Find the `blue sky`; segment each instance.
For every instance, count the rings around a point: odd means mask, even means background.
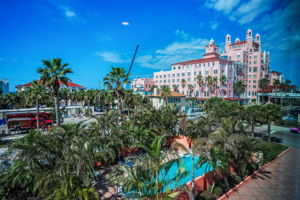
[[[300,69],[299,65],[300,57],[300,0],[292,0],[199,0],[93,0],[0,0],[0,78],[7,78],[10,82],[10,90],[14,91],[15,85],[24,84],[38,78],[35,68],[39,67],[42,59],[50,59],[54,57],[61,57],[65,62],[69,63],[74,72],[70,77],[72,81],[88,88],[97,88],[101,79],[109,72],[111,66],[118,66],[128,69],[132,55],[137,44],[141,45],[132,71],[133,77],[144,76],[152,76],[153,72],[163,69],[169,69],[171,63],[201,58],[203,54],[205,46],[212,37],[219,46],[223,48],[226,33],[230,33],[233,41],[237,36],[244,41],[246,29],[251,28],[255,34],[260,32],[263,49],[271,52],[271,69],[278,71],[282,71],[287,79],[300,86]]]

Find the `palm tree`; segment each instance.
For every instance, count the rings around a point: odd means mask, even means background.
[[[246,85],[240,80],[236,81],[233,85],[233,89],[234,93],[235,94],[239,97],[237,98],[240,98],[240,95],[244,93],[246,89]]]
[[[71,92],[69,88],[61,88],[59,91],[59,95],[60,97],[58,98],[65,101],[65,106],[68,106],[69,99],[71,98]]]
[[[254,130],[255,126],[259,125],[259,121],[260,107],[259,105],[254,105],[245,107],[244,108],[245,113],[243,115],[245,118],[247,124],[251,126],[251,136],[254,137]]]
[[[168,98],[170,97],[171,93],[171,91],[168,85],[163,85],[161,88],[161,95],[164,101],[165,106],[166,106],[168,102]]]
[[[227,79],[225,75],[222,75],[219,80],[221,84],[221,87],[226,87],[226,85]],[[224,95],[223,92],[223,88],[222,91],[222,95]]]
[[[55,111],[56,115],[56,121],[57,125],[60,125],[60,120],[59,103],[58,96],[59,98],[59,93],[60,83],[62,83],[66,85],[69,85],[66,83],[70,80],[67,76],[67,74],[72,73],[73,73],[71,69],[66,67],[70,64],[66,63],[62,64],[62,60],[59,58],[53,58],[52,61],[46,60],[42,60],[42,64],[44,65],[44,68],[39,67],[37,70],[40,75],[40,83],[50,89],[54,98]]]
[[[283,88],[284,93],[285,92],[288,92],[289,91],[289,87],[288,87],[291,83],[291,81],[289,80],[287,80],[282,83],[281,84]]]
[[[188,86],[188,91],[190,98],[192,95],[194,90],[194,86],[190,84]]]
[[[196,156],[200,156],[205,151],[204,148],[206,148],[207,139],[205,138],[198,139],[194,138],[192,141],[192,145],[191,148],[187,148],[186,146],[182,145],[182,143],[177,142],[173,144],[173,146],[181,148],[184,152],[190,154],[192,158],[192,164],[191,162],[192,168],[192,180],[191,184],[192,188],[192,196],[191,200],[195,200],[195,172],[194,174],[195,168],[195,158]],[[202,164],[204,164],[203,162]]]
[[[186,80],[184,79],[181,80],[181,85],[183,89],[183,92],[186,85]]]
[[[204,79],[202,75],[200,74],[199,74],[196,79],[197,79],[197,81],[199,88],[201,91],[202,92],[203,92],[203,88],[205,81],[204,83]],[[199,92],[200,94],[200,91]]]
[[[270,83],[270,82],[267,78],[263,78],[259,80],[258,85],[259,89],[265,90],[266,89],[267,89]]]
[[[262,123],[267,124],[268,141],[271,142],[271,123],[279,122],[282,118],[282,112],[281,107],[275,104],[266,104],[268,105],[261,106],[260,112],[258,116],[259,116],[259,121]]]
[[[118,104],[120,116],[122,113],[122,104],[123,98],[125,94],[125,91],[122,85],[128,83],[128,75],[124,69],[125,68],[112,67],[112,70],[107,75],[104,79],[104,84],[107,88],[109,90],[113,90],[114,97],[118,100]]]
[[[41,101],[45,98],[47,91],[43,86],[38,83],[38,81],[34,81],[33,80],[32,85],[26,92],[27,96],[27,100],[31,102],[35,102],[36,110],[36,128],[39,129],[39,108]]]
[[[212,84],[213,92],[215,92],[218,87],[218,78],[216,77],[215,76],[212,80]]]
[[[142,144],[136,144],[135,146],[143,148],[146,152],[146,155],[145,160],[150,169],[149,170],[149,174],[154,177],[154,183],[153,187],[156,194],[152,196],[153,199],[158,200],[160,199],[160,195],[166,182],[164,181],[159,180],[159,172],[163,169],[167,172],[169,171],[171,167],[175,162],[179,162],[179,160],[174,158],[178,158],[178,156],[170,153],[170,151],[168,155],[166,152],[161,152],[162,148],[163,140],[167,136],[163,135],[161,136],[157,136],[152,143],[152,144],[148,145]],[[164,161],[167,157],[170,161],[166,163]],[[179,193],[174,193],[177,194]]]
[[[205,76],[205,82],[208,88],[208,91],[211,92],[212,91],[213,79],[209,74],[206,78]]]
[[[178,92],[178,90],[179,86],[174,84],[173,87],[173,91]]]
[[[3,199],[26,199],[30,198],[39,199],[72,199],[76,200],[87,199],[99,199],[99,195],[92,185],[92,181],[95,177],[93,169],[96,153],[96,149],[93,143],[98,140],[88,134],[82,124],[72,124],[56,126],[47,134],[37,131],[32,131],[25,137],[15,142],[12,147],[14,150],[18,151],[18,156],[15,158],[13,167],[5,171],[0,178],[0,194]]]

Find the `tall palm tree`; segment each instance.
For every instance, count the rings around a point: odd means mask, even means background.
[[[213,92],[217,92],[216,91],[218,87],[218,78],[216,77],[215,76],[212,80],[212,84]]]
[[[183,89],[183,92],[186,85],[186,80],[184,79],[181,80],[181,85]]]
[[[137,147],[139,147],[143,148],[146,152],[146,158],[147,164],[152,168],[151,172],[152,170],[154,177],[154,187],[156,192],[155,197],[153,196],[155,200],[159,200],[160,199],[160,195],[164,186],[163,182],[159,180],[159,172],[163,169],[165,169],[167,173],[171,167],[173,163],[178,162],[179,162],[178,159],[174,159],[166,163],[162,162],[167,158],[172,158],[170,157],[176,158],[177,156],[178,155],[173,155],[169,153],[169,155],[167,155],[160,150],[162,150],[163,140],[167,136],[163,135],[161,136],[157,136],[152,143],[152,144],[148,145],[142,144],[136,144]]]
[[[71,69],[66,67],[70,64],[66,63],[62,64],[62,62],[61,58],[54,58],[50,61],[51,60],[42,60],[42,64],[44,65],[44,68],[40,67],[36,70],[40,75],[40,83],[50,89],[54,99],[55,110],[56,116],[56,121],[57,125],[60,125],[60,120],[59,99],[59,95],[60,83],[67,85],[67,83],[70,79],[66,76],[69,74],[74,72]]]
[[[168,85],[163,85],[161,88],[161,95],[164,101],[165,106],[166,106],[168,102],[168,98],[170,97],[171,93],[171,91]]]
[[[240,99],[240,95],[244,93],[246,89],[246,85],[240,80],[236,81],[233,85],[234,94],[236,94]]]
[[[258,116],[259,116],[259,121],[262,123],[267,124],[268,141],[271,142],[271,123],[276,122],[280,122],[282,118],[282,112],[281,107],[275,104],[267,104],[263,106],[261,106],[260,112]]]
[[[206,148],[207,140],[207,138],[197,138],[199,139],[194,138],[192,142],[192,144],[191,148],[188,148],[181,143],[177,142],[173,144],[173,146],[181,148],[184,152],[190,154],[192,158],[192,163],[191,161],[192,169],[192,179],[191,183],[192,189],[192,196],[191,200],[195,200],[195,166],[195,157],[198,156],[199,156],[205,152],[204,148]],[[204,164],[203,162],[202,164]]]
[[[191,84],[189,84],[188,87],[188,91],[190,98],[192,95],[194,90],[194,86]]]
[[[206,78],[205,76],[205,82],[208,88],[208,89],[209,94],[212,90],[213,83],[213,79],[209,74]]]
[[[27,96],[27,100],[31,102],[35,102],[36,110],[36,128],[39,129],[39,107],[41,102],[45,97],[47,93],[47,89],[46,91],[45,87],[38,83],[38,81],[34,81],[33,80],[32,85],[26,92]]]
[[[244,114],[246,122],[250,127],[251,125],[251,136],[254,137],[254,130],[255,126],[259,125],[259,121],[260,107],[259,105],[254,105],[245,107],[244,108],[245,113]]]
[[[258,85],[259,89],[265,90],[266,89],[267,89],[270,83],[270,82],[267,78],[263,78],[259,80]]]
[[[227,77],[224,75],[222,75],[219,80],[221,84],[222,89],[221,87],[222,93],[221,91],[222,95],[224,95],[223,91],[223,87],[226,87]]]
[[[200,91],[199,90],[199,94],[201,90],[202,93],[203,91],[205,82],[203,76],[200,74],[199,74],[196,79],[197,79],[197,83],[199,87]]]
[[[119,113],[122,114],[122,104],[123,98],[125,94],[125,90],[123,87],[123,85],[129,82],[128,79],[128,73],[123,69],[125,68],[112,67],[112,70],[107,75],[104,79],[104,84],[107,88],[109,90],[113,90],[114,96],[118,101]]]

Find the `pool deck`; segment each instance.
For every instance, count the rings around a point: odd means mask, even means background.
[[[267,166],[260,172],[241,185],[241,186],[226,197],[219,199],[240,200],[292,200],[300,199],[300,149],[294,148],[289,148],[283,155],[275,160]]]

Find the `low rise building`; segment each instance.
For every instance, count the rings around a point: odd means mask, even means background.
[[[274,81],[277,80],[279,80],[281,84],[284,80],[284,78],[281,72],[274,71],[270,71],[270,77],[269,75],[270,85],[274,85]]]
[[[59,80],[60,88],[67,88],[71,90],[69,91],[75,92],[73,91],[85,90],[85,87],[82,86],[71,82],[69,81],[68,80],[67,84],[65,84],[60,81]],[[28,83],[24,85],[17,85],[16,87],[16,91],[19,92],[26,90],[26,88],[31,87],[32,83],[31,81],[30,83]]]
[[[143,91],[147,92],[151,90],[152,86],[156,85],[155,84],[154,80],[151,78],[138,78],[131,81],[131,86],[130,86],[133,91]]]
[[[182,111],[186,111],[187,108],[186,95],[179,93],[180,92],[171,91],[169,98],[168,96],[167,104],[170,105],[176,105],[179,111],[184,112]],[[154,107],[158,109],[159,108],[165,106],[165,103],[163,98],[161,94],[157,92],[157,89],[154,89],[154,93],[150,95],[147,95],[151,100]]]

